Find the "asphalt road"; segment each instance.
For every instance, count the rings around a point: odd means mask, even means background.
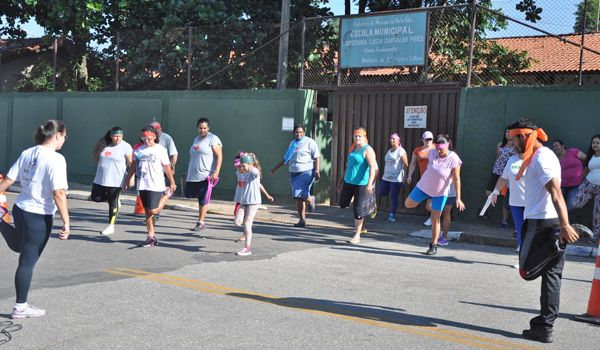
[[[107,238],[98,234],[106,225],[107,205],[71,199],[72,235],[68,241],[60,241],[53,235],[35,270],[29,303],[47,309],[47,315],[42,318],[10,321],[9,316],[14,300],[13,275],[19,258],[0,242],[0,327],[6,328],[8,321],[21,326],[0,333],[0,342],[11,337],[0,349],[154,349],[158,348],[251,349],[399,349],[523,349],[527,348],[570,349],[594,348],[598,343],[600,327],[572,321],[572,317],[586,311],[594,268],[594,259],[569,257],[563,277],[561,316],[556,325],[554,344],[546,345],[522,339],[519,335],[538,310],[539,281],[524,282],[511,266],[517,261],[513,249],[453,243],[433,257],[424,256],[427,240],[368,233],[360,246],[345,244],[352,232],[320,228],[298,229],[270,223],[255,223],[252,256],[240,258],[234,254],[242,245],[234,241],[242,230],[233,226],[230,217],[211,215],[201,236],[189,230],[195,222],[192,212],[164,211],[157,228],[158,248],[138,248],[137,244],[145,239],[145,228],[141,218],[126,214],[120,215],[116,233]],[[123,206],[122,213],[131,213],[132,206]]]

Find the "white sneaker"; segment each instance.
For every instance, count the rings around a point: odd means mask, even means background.
[[[114,233],[114,226],[115,225],[111,224],[100,233],[103,235],[110,235]]]
[[[239,256],[248,256],[252,254],[250,248],[246,247],[236,253]]]
[[[430,226],[432,225],[430,216],[423,224],[425,226]]]
[[[42,309],[37,308],[31,305],[27,305],[26,307],[21,310],[14,306],[11,316],[12,319],[20,319],[27,318],[44,316],[46,313],[46,311]]]

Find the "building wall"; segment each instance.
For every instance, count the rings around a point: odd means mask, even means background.
[[[484,194],[494,160],[496,144],[501,140],[505,127],[514,120],[524,117],[534,120],[548,135],[550,139],[549,146],[553,139],[562,139],[567,147],[576,147],[586,153],[592,136],[600,133],[600,87],[595,86],[585,87],[496,87],[463,89],[461,97],[458,131],[457,150],[464,162],[462,169],[463,195],[467,208],[466,212],[459,216],[469,220],[476,220],[478,213],[486,198]],[[499,213],[496,209],[494,220],[498,220]]]
[[[275,177],[269,174],[269,169],[281,159],[292,136],[291,131],[282,131],[282,117],[294,118],[295,123],[312,124],[312,106],[314,91],[306,90],[265,90],[255,91],[237,90],[233,91],[149,92],[63,93],[9,93],[0,96],[0,173],[5,173],[22,151],[33,144],[33,129],[47,119],[55,118],[65,121],[69,131],[69,139],[61,152],[67,159],[70,182],[90,184],[94,177],[96,165],[91,154],[95,144],[112,126],[121,126],[125,131],[125,140],[133,145],[138,142],[140,129],[155,119],[161,123],[164,130],[174,138],[180,154],[176,169],[176,178],[186,173],[189,159],[189,147],[193,138],[197,135],[196,122],[198,118],[204,116],[210,119],[212,132],[220,137],[224,145],[224,158],[218,191],[234,191],[235,175],[232,166],[233,156],[240,151],[250,151],[256,153],[263,166],[264,184],[273,194],[289,194],[287,170],[281,169]]]

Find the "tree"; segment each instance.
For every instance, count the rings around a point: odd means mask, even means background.
[[[585,32],[589,32],[598,31],[598,0],[587,0],[586,21],[586,25]],[[576,18],[574,24],[573,29],[575,33],[581,33],[583,26],[583,20],[584,6],[586,0],[582,0],[577,6],[577,9],[575,13]]]
[[[0,31],[0,35],[6,35],[10,38],[22,38],[27,34],[21,29],[21,24],[27,22],[33,18],[45,29],[48,35],[60,36],[68,40],[69,44],[65,46],[68,51],[67,57],[74,78],[73,89],[88,90],[88,71],[90,44],[93,40],[102,41],[111,17],[111,10],[127,1],[71,0],[4,0],[0,8],[0,16],[6,16],[6,26],[3,22]]]

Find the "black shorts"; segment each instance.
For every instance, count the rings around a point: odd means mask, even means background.
[[[186,198],[197,198],[200,205],[206,205],[206,195],[208,188],[208,179],[198,182],[186,182],[184,193]]]
[[[139,190],[139,194],[144,208],[150,210],[157,208],[158,208],[159,203],[160,199],[163,195],[163,192],[159,192],[143,190]]]

